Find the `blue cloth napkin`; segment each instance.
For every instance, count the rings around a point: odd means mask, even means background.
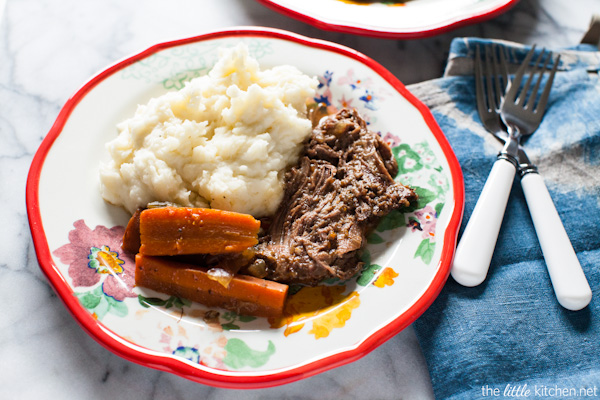
[[[545,181],[593,291],[591,305],[575,313],[562,308],[557,302],[518,178],[514,183],[487,279],[480,287],[463,288],[450,277],[436,302],[413,324],[427,361],[436,399],[525,398],[600,398],[600,78],[600,53],[595,46],[579,45],[571,49],[553,50],[561,55],[561,64],[553,86],[545,117],[540,127],[524,144],[532,161],[536,162]],[[474,38],[459,38],[452,42],[446,71],[443,78],[407,87],[428,106],[454,149],[464,174],[466,204],[461,234],[470,216],[501,145],[482,127],[476,108],[473,63],[475,46],[493,42]],[[511,63],[518,64],[530,48],[515,43],[492,41],[507,50]]]

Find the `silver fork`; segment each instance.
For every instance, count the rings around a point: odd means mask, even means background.
[[[525,116],[527,110],[527,129],[519,128],[514,124],[518,118],[508,118],[505,123],[511,123],[508,137],[504,138],[505,145],[491,171],[458,246],[452,270],[452,276],[459,283],[465,286],[477,286],[485,280],[499,232],[514,177],[519,164],[519,152],[524,154],[519,144],[521,137],[531,134],[539,125],[547,100],[556,68],[552,71],[535,110],[532,108],[541,84],[541,77],[551,57],[547,56],[543,69],[540,65],[542,53],[535,63],[534,71],[530,75],[522,91],[518,90],[534,53],[534,48],[527,55],[516,74],[514,82],[509,91],[510,100],[502,102],[502,106],[515,112],[514,102],[517,98],[517,92],[526,95],[534,76],[538,73],[539,77],[527,103],[528,109],[520,107],[523,111],[511,115]],[[498,113],[499,104],[508,78],[503,78],[503,85],[499,80],[499,75],[506,76],[504,65],[500,68],[495,53],[486,48],[485,69],[481,66],[481,55],[475,59],[478,106],[481,118],[487,128],[492,130],[497,137],[501,137]],[[518,96],[518,103],[524,102],[524,97]],[[504,73],[498,74],[499,68],[503,69]],[[503,53],[499,55],[503,62]],[[535,119],[529,117],[529,112]]]
[[[528,101],[527,94],[535,72],[532,72],[522,88],[519,87],[525,72],[519,69],[501,104],[501,117],[507,128],[508,138],[505,147],[508,155],[519,159],[519,168],[523,190],[557,299],[562,306],[570,310],[577,311],[587,306],[591,300],[592,294],[591,289],[543,179],[534,165],[530,163],[525,154],[520,148],[518,140],[520,136],[531,134],[536,130],[542,119],[560,57],[556,60],[537,104],[535,95],[539,89],[543,74],[553,54],[549,52],[542,68],[541,65],[542,51],[536,63],[535,73],[540,73]],[[517,153],[510,148],[516,148]]]
[[[590,302],[592,293],[566,232],[543,180],[534,164],[530,162],[524,150],[519,145],[518,150],[519,171],[522,186],[546,262],[558,301],[564,307],[574,311],[584,308]],[[508,134],[500,116],[500,107],[508,82],[508,77],[505,56],[502,51],[498,52],[495,45],[491,47],[487,45],[485,51],[485,57],[483,63],[479,47],[476,48],[475,69],[477,105],[480,118],[486,129],[502,142],[506,143]],[[459,283],[473,283],[473,272],[461,270],[460,263],[453,270],[453,275]],[[485,280],[486,268],[478,271],[481,281]],[[522,74],[516,77],[522,80]],[[541,119],[541,113],[536,117]],[[559,58],[555,61],[558,66]],[[538,111],[542,107],[538,104]],[[513,90],[517,90],[518,84]]]

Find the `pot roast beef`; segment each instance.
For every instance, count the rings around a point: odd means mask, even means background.
[[[405,207],[417,197],[413,190],[393,180],[398,168],[390,148],[378,135],[368,130],[365,122],[355,110],[343,109],[334,115],[323,118],[315,129],[305,147],[305,152],[299,163],[287,173],[284,198],[260,243],[256,247],[254,266],[260,264],[265,278],[281,282],[314,285],[327,278],[348,279],[361,270],[360,252],[366,240],[366,236],[376,225],[380,219],[391,211]]]

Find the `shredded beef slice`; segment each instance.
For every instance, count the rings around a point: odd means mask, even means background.
[[[378,135],[368,130],[365,122],[355,110],[343,109],[336,114],[322,119],[306,145],[304,154],[299,163],[286,174],[284,198],[261,242],[256,247],[256,261],[266,264],[266,278],[281,282],[314,285],[327,278],[349,279],[361,269],[360,253],[369,231],[374,228],[381,218],[393,210],[408,206],[417,197],[413,190],[393,180],[398,168],[390,148]]]

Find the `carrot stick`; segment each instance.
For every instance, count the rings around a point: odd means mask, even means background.
[[[219,307],[236,312],[241,315],[247,315],[269,317],[281,315],[287,294],[288,286],[280,283],[244,275],[235,275],[227,287],[209,277],[207,268],[199,267],[170,260],[166,258],[136,254],[136,262],[135,281],[137,286],[141,286],[174,296],[185,298],[212,307]]]
[[[141,246],[139,252],[145,255],[161,256],[166,255],[197,254],[215,254],[240,252],[258,243],[258,233],[261,223],[250,215],[213,209],[176,207],[165,207],[143,210],[140,216],[140,226]]]
[[[122,248],[125,252],[132,253],[138,253],[141,245],[140,238],[140,216],[142,209],[139,207],[130,219],[128,223],[123,237]]]

